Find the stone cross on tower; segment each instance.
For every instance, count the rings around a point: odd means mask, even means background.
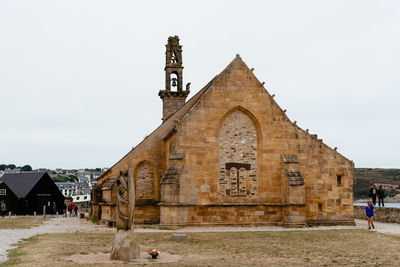
[[[160,90],[159,93],[160,98],[163,100],[163,122],[171,115],[181,107],[185,102],[186,98],[190,92],[189,89],[189,84],[187,85],[185,90],[183,90],[183,70],[182,51],[182,47],[179,43],[179,36],[171,36],[168,38],[168,42],[166,46],[166,55],[165,76],[165,90]]]

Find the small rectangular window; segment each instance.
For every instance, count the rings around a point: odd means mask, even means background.
[[[342,176],[341,175],[337,175],[337,185],[340,186],[342,185]]]
[[[319,203],[318,206],[318,212],[322,212],[323,208],[323,204],[321,203]]]
[[[0,195],[6,195],[6,189],[0,189]]]

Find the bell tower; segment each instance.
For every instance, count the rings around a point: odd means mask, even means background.
[[[160,90],[158,94],[163,101],[163,116],[162,120],[165,121],[169,116],[175,112],[182,106],[183,106],[187,97],[190,92],[189,89],[190,83],[187,84],[185,90],[183,90],[183,76],[182,47],[179,43],[179,36],[171,36],[168,38],[168,42],[166,46],[166,55],[165,76],[165,90]]]

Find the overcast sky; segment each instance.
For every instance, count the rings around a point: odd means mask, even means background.
[[[228,64],[239,53],[248,66],[255,68],[255,74],[271,94],[276,94],[276,100],[292,121],[297,120],[299,126],[317,134],[324,142],[355,162],[357,167],[400,167],[400,104],[400,0],[320,1],[204,1],[10,1],[0,0],[0,163],[31,164],[33,168],[59,168],[110,167],[161,123],[162,102],[157,92],[164,87],[165,46],[168,36],[179,35],[183,47],[184,83],[192,82],[190,98]]]

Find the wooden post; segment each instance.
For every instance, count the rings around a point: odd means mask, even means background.
[[[133,231],[134,225],[134,218],[135,198],[135,184],[133,170],[134,169],[132,164],[131,164],[129,165],[128,166],[128,189],[129,195],[128,214],[128,229],[132,229]]]
[[[43,209],[43,216],[45,219],[46,215],[46,207],[44,204]]]

